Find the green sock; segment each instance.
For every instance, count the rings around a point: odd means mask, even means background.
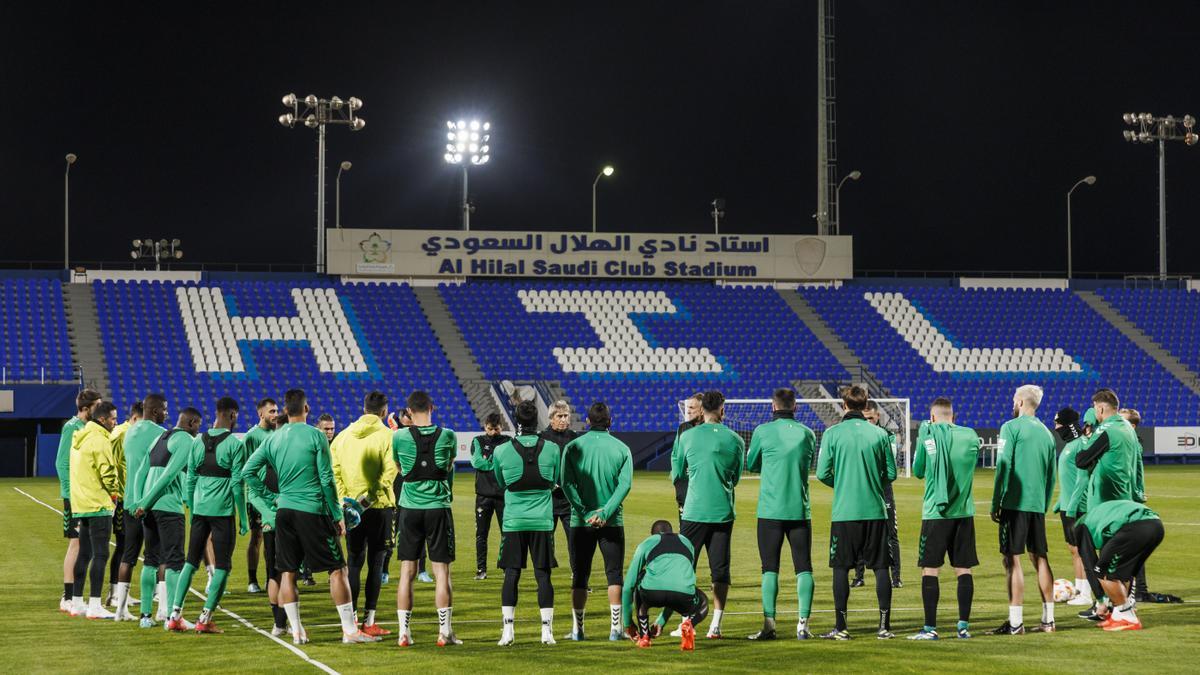
[[[230,570],[215,569],[210,588],[211,592],[208,596],[205,605],[205,609],[211,612],[215,610],[226,588],[228,574]]]
[[[157,570],[153,568],[143,566],[140,576],[140,586],[142,602],[141,607],[141,614],[145,616],[153,616],[153,610],[154,598],[157,582]]]
[[[771,619],[775,618],[776,612],[776,603],[778,592],[778,572],[762,572],[761,590],[763,613],[765,617]]]
[[[184,598],[190,585],[192,577],[196,569],[194,566],[185,563],[182,569],[178,571],[169,569],[166,570],[165,579],[167,586],[167,593],[172,612],[176,607],[183,608]]]
[[[801,619],[808,619],[811,611],[814,588],[813,576],[811,572],[802,572],[796,576],[799,606],[799,615]]]

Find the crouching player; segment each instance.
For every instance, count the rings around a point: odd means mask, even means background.
[[[694,649],[695,625],[703,620],[708,612],[708,598],[696,586],[694,546],[686,537],[673,533],[671,524],[663,519],[652,524],[651,536],[638,545],[631,561],[622,593],[623,619],[627,635],[643,648],[650,647],[652,638],[658,636],[673,611],[681,614],[681,650],[690,651]],[[663,611],[651,628],[649,614],[651,607],[662,607]],[[632,617],[636,603],[637,624],[635,628]]]
[[[1130,593],[1130,586],[1134,577],[1164,538],[1164,529],[1158,514],[1143,505],[1131,500],[1111,500],[1090,509],[1076,530],[1080,554],[1085,564],[1095,572],[1091,576],[1094,597],[1108,596],[1111,609],[1099,604],[1096,613],[1103,618],[1098,625],[1107,631],[1142,630],[1142,625],[1134,610],[1134,600]]]

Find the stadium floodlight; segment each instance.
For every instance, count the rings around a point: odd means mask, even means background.
[[[720,219],[726,215],[726,200],[723,198],[717,197],[710,203],[713,209],[711,213],[714,221],[714,234],[719,234],[719,229]]]
[[[155,241],[148,238],[143,239],[133,239],[130,257],[135,261],[143,259],[153,259],[155,263],[155,271],[161,270],[161,264],[163,260],[180,260],[185,256],[181,246],[181,239],[175,238],[170,240],[162,239]]]
[[[365,127],[366,121],[356,114],[364,105],[361,99],[350,97],[344,100],[337,96],[326,99],[310,94],[301,100],[292,92],[281,98],[284,108],[290,108],[289,112],[279,116],[278,121],[283,127],[294,128],[297,122],[302,120],[305,127],[317,130],[318,134],[317,222],[316,271],[324,274],[326,253],[325,232],[325,151],[326,129],[327,125],[346,125],[353,131],[360,131]],[[302,103],[305,110],[299,109]]]
[[[838,182],[835,191],[835,202],[836,206],[835,215],[833,226],[833,234],[837,235],[840,234],[840,217],[841,209],[840,190],[843,184],[848,180],[853,181],[857,181],[863,176],[860,170],[852,170]]]
[[[77,160],[77,155],[74,153],[69,153],[65,156],[66,166],[64,176],[64,269],[70,269],[69,262],[69,174],[70,168]]]
[[[1091,186],[1095,184],[1097,179],[1094,175],[1089,175],[1077,181],[1067,193],[1067,277],[1069,281],[1073,275],[1072,219],[1071,198],[1074,191],[1080,186],[1085,184]]]
[[[341,227],[340,222],[340,182],[343,172],[349,171],[353,166],[350,161],[341,161],[335,181],[335,228],[340,231]]]
[[[1162,280],[1167,279],[1166,195],[1166,163],[1165,158],[1166,140],[1183,141],[1186,146],[1194,146],[1200,142],[1200,137],[1194,132],[1195,118],[1188,113],[1178,118],[1172,115],[1160,117],[1144,113],[1126,113],[1121,117],[1126,124],[1137,129],[1122,131],[1126,141],[1147,144],[1158,141],[1159,177],[1159,275]]]
[[[592,190],[592,231],[597,232],[597,187],[599,180],[603,177],[611,177],[615,172],[615,168],[610,165],[605,165],[597,175],[593,183]]]
[[[462,185],[462,222],[464,231],[470,229],[470,215],[476,209],[470,202],[468,189],[469,177],[469,166],[482,166],[490,161],[490,122],[476,119],[458,119],[457,121],[449,120],[445,123],[447,127],[444,161],[448,164],[461,166],[463,178]]]

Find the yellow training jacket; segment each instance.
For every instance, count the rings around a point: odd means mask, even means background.
[[[336,436],[331,446],[332,468],[339,497],[356,499],[365,493],[371,502],[371,508],[395,507],[393,484],[398,472],[392,453],[392,430],[377,416],[368,414],[361,417]]]
[[[123,497],[125,489],[126,479],[126,464],[123,445],[126,431],[132,426],[131,422],[127,421],[126,422],[116,425],[110,433],[110,437],[112,442],[113,458],[117,473],[117,481],[118,489],[117,494]]]
[[[70,457],[70,487],[72,514],[77,517],[111,516],[115,506],[111,495],[118,494],[117,475],[110,432],[98,423],[90,421],[73,436]]]

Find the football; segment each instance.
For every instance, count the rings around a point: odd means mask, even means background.
[[[1053,588],[1053,597],[1055,602],[1065,602],[1070,600],[1075,597],[1076,591],[1072,582],[1065,579],[1056,579]]]

